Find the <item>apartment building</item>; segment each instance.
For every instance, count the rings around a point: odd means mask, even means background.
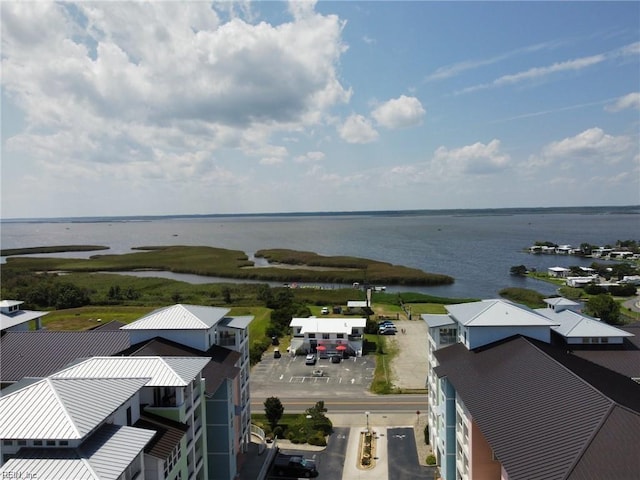
[[[193,378],[191,386],[151,385],[141,391],[138,410],[133,407],[129,415],[124,407],[124,425],[156,431],[157,435],[144,447],[144,454],[138,464],[144,466],[135,478],[196,478],[230,480],[236,478],[243,452],[250,440],[249,358],[248,326],[253,317],[228,317],[228,309],[183,305],[160,308],[121,329],[104,328],[83,332],[11,331],[1,337],[0,361],[3,367],[0,374],[4,395],[36,380],[19,380],[25,377],[51,377],[56,384],[62,372],[79,372],[78,360],[87,368],[90,360],[107,366],[109,357],[166,358],[165,364],[171,365],[196,358],[202,366],[198,379]],[[2,454],[8,458],[17,454],[26,455],[29,444],[7,437],[2,437]],[[111,375],[134,375],[130,368],[107,373],[87,370],[84,374],[100,378]],[[75,456],[85,460],[84,452],[76,449]],[[61,478],[51,468],[48,478]],[[149,371],[141,371],[135,374],[149,377]],[[1,404],[0,415],[9,415]],[[153,398],[149,397],[149,388],[153,388]],[[89,478],[119,478],[98,476]]]
[[[210,359],[199,357],[183,358],[142,357],[91,357],[42,379],[25,379],[4,390],[0,402],[0,438],[2,442],[2,464],[0,474],[5,478],[30,478],[58,480],[62,478],[111,479],[118,480],[141,479],[206,479],[206,440],[202,428],[204,413],[202,370]]]
[[[223,479],[232,479],[236,476],[239,466],[240,454],[248,449],[251,439],[251,422],[249,376],[250,372],[248,327],[253,318],[252,316],[228,317],[229,309],[213,307],[177,304],[155,310],[136,321],[122,327],[121,330],[129,333],[131,344],[141,344],[157,338],[165,339],[198,351],[202,355],[216,355],[217,346],[236,352],[234,367],[238,369],[238,373],[233,380],[225,381],[215,391],[210,388],[206,394],[207,414],[205,426],[209,449],[207,453],[209,457],[207,477],[212,480]]]
[[[640,366],[640,358],[632,334],[579,314],[576,307],[562,300],[550,299],[547,310],[536,311],[500,299],[447,306],[447,315],[423,315],[429,331],[428,417],[430,441],[443,479],[538,479],[633,478],[637,475],[637,446],[640,441],[640,385],[632,380]],[[576,354],[580,349],[617,356],[626,355],[627,363],[636,361],[633,374],[625,374]],[[582,324],[580,341],[575,341],[575,324]],[[597,333],[598,338],[608,337],[610,341],[591,342]]]

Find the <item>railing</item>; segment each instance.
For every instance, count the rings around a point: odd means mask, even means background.
[[[260,444],[258,448],[259,449],[258,454],[261,455],[264,451],[266,448],[266,436],[264,430],[259,427],[255,425],[251,424],[250,427],[250,431],[251,435],[254,435],[260,439]]]

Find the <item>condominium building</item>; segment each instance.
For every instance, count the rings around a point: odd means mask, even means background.
[[[131,344],[141,344],[157,338],[162,338],[199,351],[201,355],[210,355],[218,347],[237,352],[234,367],[238,369],[238,373],[233,380],[214,391],[208,390],[206,398],[208,412],[205,426],[208,443],[209,469],[206,477],[212,480],[233,478],[237,475],[239,454],[247,450],[251,440],[251,422],[249,376],[250,372],[248,327],[253,318],[252,316],[228,317],[229,309],[213,307],[178,304],[158,309],[130,324],[124,326],[120,329],[129,333]]]
[[[141,357],[91,357],[43,379],[25,379],[4,390],[0,402],[0,438],[2,442],[2,464],[0,474],[5,478],[69,479],[73,478],[126,480],[133,479],[206,479],[206,439],[202,429],[204,413],[202,370],[210,359],[199,357],[183,358]]]
[[[576,305],[570,305],[562,300],[549,299],[547,309],[537,311],[503,300],[490,300],[447,306],[447,315],[422,315],[429,329],[428,421],[430,441],[443,479],[571,479],[594,478],[634,478],[637,474],[637,446],[640,441],[640,385],[632,380],[640,367],[640,358],[631,333],[578,313]],[[581,349],[626,356],[628,362],[635,362],[636,373],[625,374],[580,356]],[[598,337],[597,345],[590,339]]]
[[[59,463],[43,463],[45,469],[26,467],[21,462],[35,455],[41,460],[58,458],[52,448],[68,448],[62,454],[87,464],[88,447],[98,448],[94,430],[105,431],[102,423],[128,427],[122,431],[137,438],[134,429],[156,432],[147,443],[137,443],[139,456],[130,464],[136,467],[109,477],[99,473],[85,478],[137,478],[233,480],[237,476],[243,451],[250,441],[249,357],[248,326],[253,317],[229,317],[229,309],[184,305],[176,305],[159,309],[118,330],[108,329],[80,332],[12,331],[2,336],[0,353],[3,368],[0,372],[3,386],[0,408],[0,425],[23,402],[24,416],[30,409],[30,395],[8,396],[41,380],[50,386],[50,395],[73,403],[73,397],[60,394],[58,385],[77,385],[79,399],[89,394],[81,391],[85,386],[131,379],[144,380],[131,400],[126,401],[119,395],[109,398],[110,388],[101,390],[95,401],[105,401],[115,409],[103,417],[92,431],[73,439],[11,437],[17,432],[0,429],[2,467],[2,472],[40,472],[39,478],[71,478]],[[75,411],[79,417],[91,414],[92,402],[61,406],[61,411]],[[40,421],[45,425],[48,421],[44,404]],[[5,397],[14,399],[9,409]],[[110,451],[106,446],[101,452],[106,456]],[[93,383],[80,382],[89,378]]]

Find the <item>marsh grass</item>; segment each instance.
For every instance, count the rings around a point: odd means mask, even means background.
[[[371,260],[348,257],[325,257],[309,252],[299,252],[288,250],[262,250],[256,254],[277,262],[290,265],[298,265],[302,268],[280,268],[276,266],[253,268],[253,264],[243,251],[199,246],[140,246],[137,252],[118,255],[95,255],[87,259],[44,258],[12,257],[7,259],[7,267],[31,271],[72,271],[76,272],[121,271],[144,269],[158,270],[218,277],[247,279],[259,281],[310,282],[349,284],[366,281],[370,283],[406,285],[437,285],[453,283],[454,278],[444,275],[427,273],[420,270]],[[331,268],[320,270],[312,270],[304,266],[322,266]]]

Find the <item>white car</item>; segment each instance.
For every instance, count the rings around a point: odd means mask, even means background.
[[[312,353],[311,353],[306,356],[305,363],[308,365],[314,365],[316,362],[316,355]]]
[[[322,307],[321,312],[322,315],[328,315],[329,313],[329,308],[327,307]]]

